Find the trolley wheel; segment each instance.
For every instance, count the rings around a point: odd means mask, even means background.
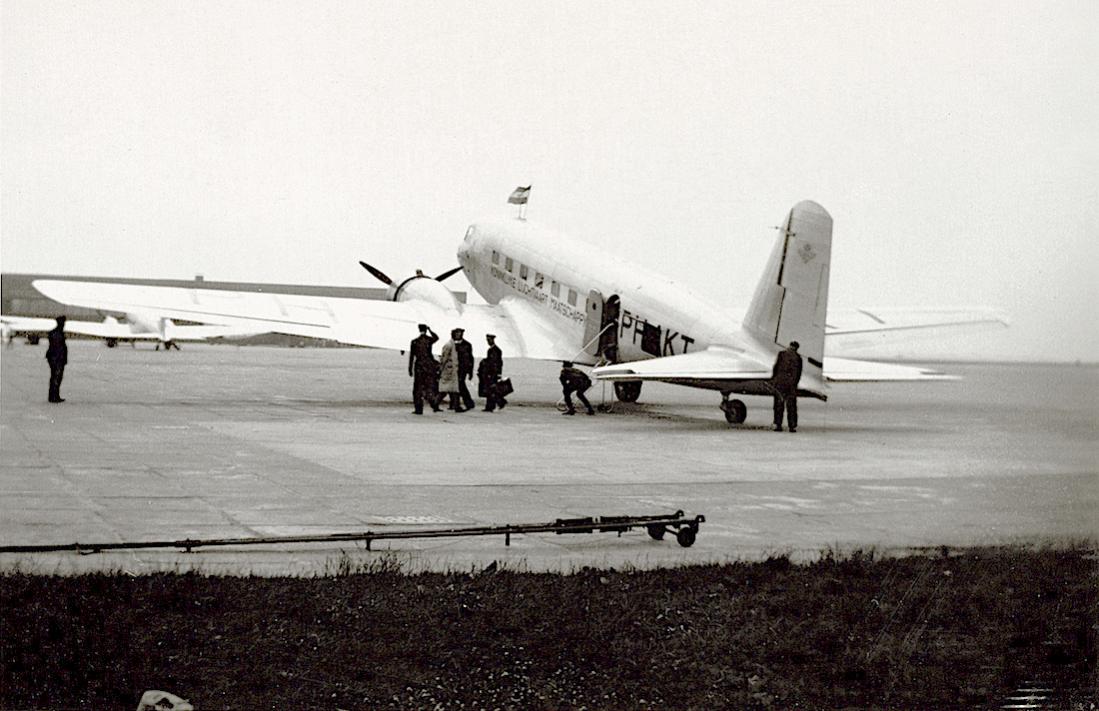
[[[696,541],[697,532],[695,528],[691,527],[684,527],[677,531],[676,535],[677,541],[682,547],[690,547]]]
[[[649,536],[655,540],[663,540],[665,533],[665,526],[662,524],[651,524],[646,527]]]
[[[745,403],[737,398],[723,403],[722,410],[724,411],[726,420],[731,424],[741,424],[746,420],[747,410]]]

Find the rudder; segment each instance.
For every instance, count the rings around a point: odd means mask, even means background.
[[[822,367],[828,294],[830,258],[833,220],[827,211],[814,201],[802,201],[791,209],[782,227],[743,323],[744,327],[764,340],[786,347],[792,340],[800,343],[800,352],[809,366],[819,371]]]

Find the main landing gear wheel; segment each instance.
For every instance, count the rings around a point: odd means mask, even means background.
[[[614,389],[616,397],[619,401],[631,403],[636,402],[640,396],[642,385],[642,381],[636,381],[632,382],[614,382]]]
[[[741,424],[746,420],[747,410],[745,403],[738,399],[729,400],[725,398],[720,407],[725,415],[727,422],[731,424]]]
[[[679,529],[676,534],[677,542],[683,547],[690,547],[695,542],[697,534],[697,529],[691,526],[687,526]]]
[[[649,524],[647,528],[648,535],[655,540],[661,540],[664,538],[666,530],[664,524]]]

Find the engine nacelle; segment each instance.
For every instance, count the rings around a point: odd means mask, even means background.
[[[155,333],[164,338],[166,334],[166,327],[169,319],[156,316],[155,314],[144,312],[126,313],[126,319],[130,327],[131,332],[136,333]]]
[[[392,290],[390,297],[393,301],[407,301],[414,300],[429,303],[447,311],[453,311],[459,309],[459,304],[453,293],[444,285],[435,279],[424,276],[415,276],[407,279]]]

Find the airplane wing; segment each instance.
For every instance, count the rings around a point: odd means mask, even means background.
[[[518,299],[506,299],[495,305],[473,305],[457,302],[443,286],[437,298],[388,301],[262,292],[249,292],[55,280],[35,280],[34,287],[48,297],[62,303],[116,312],[152,312],[166,317],[244,329],[253,332],[271,332],[334,340],[346,344],[406,351],[421,322],[443,336],[456,327],[462,327],[476,354],[483,356],[487,346],[483,335],[493,333],[505,356],[567,361],[577,356],[571,344],[576,338],[566,335]]]
[[[145,336],[156,338],[155,334],[138,334],[132,333],[129,327],[113,319],[108,319],[102,322],[71,320],[67,321],[64,330],[66,334],[106,338],[129,339],[139,339]],[[46,333],[52,330],[56,325],[56,320],[52,318],[23,317],[3,315],[0,319],[4,326],[17,333]]]
[[[887,357],[886,350],[901,348],[918,340],[927,340],[1008,327],[1009,321],[1005,314],[995,310],[984,308],[962,309],[891,309],[832,309],[828,310],[825,337],[825,355],[856,358],[865,357]]]
[[[53,329],[56,325],[55,319],[49,318],[40,318],[0,315],[0,324],[3,324],[5,328],[12,331],[21,333],[26,332],[39,332],[46,333]]]
[[[134,331],[130,324],[120,322],[109,317],[102,322],[73,320],[67,320],[64,333],[71,335],[79,335],[107,339],[143,341],[167,340],[184,341],[199,341],[213,338],[252,335],[258,332],[254,329],[246,329],[229,326],[201,326],[179,325],[169,322],[163,335],[154,331]],[[41,318],[0,315],[0,321],[6,329],[18,333],[47,333],[56,326],[56,320],[51,318]]]

